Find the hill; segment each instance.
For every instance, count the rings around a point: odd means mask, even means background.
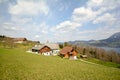
[[[19,48],[9,49],[0,48],[0,80],[119,80],[120,78],[120,69],[111,67],[109,67],[101,65],[96,65],[83,62],[79,60],[75,61],[70,61],[72,60],[65,59],[55,56],[47,56],[37,55],[25,52],[23,48]]]
[[[36,44],[40,44],[40,42],[39,41],[35,41],[27,40],[27,38],[23,38],[17,37],[19,38],[10,37],[2,35],[0,35],[0,45],[1,45],[5,48],[13,48],[24,45],[25,46],[31,46],[31,47],[35,45]]]
[[[102,41],[111,42],[120,42],[120,32],[114,34],[108,38]]]
[[[88,45],[100,47],[107,47],[120,48],[120,32],[114,34],[113,35],[106,39],[100,40],[95,40],[83,41],[79,40],[73,41],[69,41],[69,43],[77,45]]]

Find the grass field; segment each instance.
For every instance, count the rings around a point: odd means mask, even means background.
[[[84,60],[98,64],[106,66],[111,67],[119,68],[120,70],[120,64],[115,63],[111,62],[104,61],[94,58],[86,58],[88,59],[84,59]]]
[[[79,60],[75,61],[67,60],[68,59],[63,59],[57,56],[46,56],[38,55],[30,53],[28,53],[21,49],[6,49],[0,48],[0,80],[120,80],[120,69],[117,68],[109,67],[101,65],[96,65],[85,63]]]

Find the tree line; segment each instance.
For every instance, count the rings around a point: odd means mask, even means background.
[[[103,61],[107,61],[111,62],[120,63],[120,54],[112,50],[111,51],[107,51],[103,49],[95,47],[89,46],[80,46],[72,45],[66,42],[64,44],[60,44],[60,48],[62,48],[66,46],[72,46],[76,51],[77,53],[78,51],[78,58],[80,58],[80,55],[87,55],[88,58],[95,58],[99,59]]]

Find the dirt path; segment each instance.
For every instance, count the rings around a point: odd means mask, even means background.
[[[87,63],[97,65],[101,65],[96,63],[95,63],[83,60],[84,59],[78,59],[81,61]]]

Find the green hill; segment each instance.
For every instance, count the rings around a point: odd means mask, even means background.
[[[120,80],[120,69],[117,68],[109,67],[101,65],[96,65],[83,62],[79,60],[75,61],[70,60],[66,59],[63,59],[57,56],[46,56],[38,55],[30,53],[25,52],[24,50],[20,48],[14,49],[6,49],[0,48],[0,80]]]

